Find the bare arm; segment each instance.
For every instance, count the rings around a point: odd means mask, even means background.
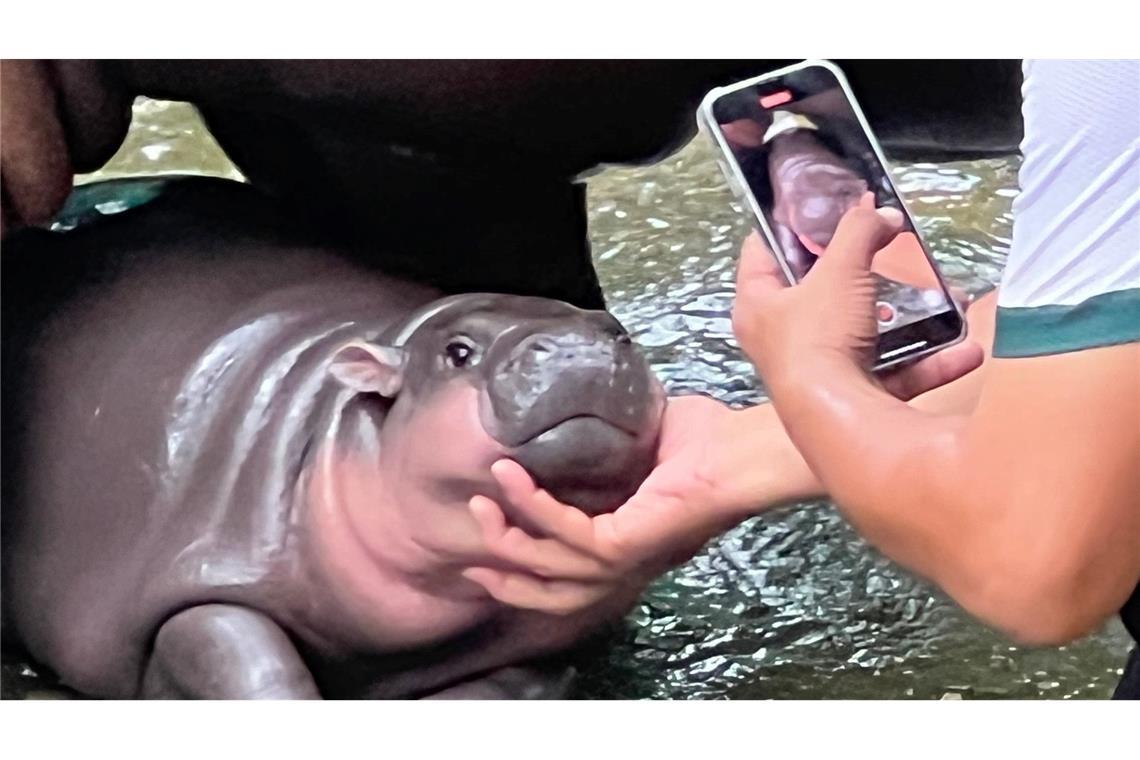
[[[858,530],[884,553],[937,583],[971,613],[1017,638],[1034,643],[1064,642],[1087,632],[1120,608],[1140,578],[1140,344],[1133,343],[1033,358],[990,359],[975,381],[981,396],[972,410],[972,393],[948,388],[936,392],[913,408],[888,394],[858,363],[861,330],[874,330],[866,289],[860,286],[873,253],[894,231],[878,214],[856,211],[850,213],[832,249],[800,287],[785,288],[764,270],[765,251],[744,249],[735,321],[740,342],[761,370],[792,441]]]
[[[721,424],[724,432],[714,440],[720,443],[709,448],[702,460],[698,478],[715,491],[707,499],[710,508],[723,514],[722,523],[732,525],[781,504],[826,496],[828,492],[793,444],[774,406],[767,403],[741,410],[727,411]],[[925,390],[907,401],[912,409],[946,415],[968,413],[976,407],[990,365],[997,291],[992,291],[971,304],[966,313],[970,337],[983,349],[985,358],[982,366],[948,383]],[[900,399],[913,395],[898,382],[893,387],[888,377],[887,384]],[[810,385],[814,380],[809,373],[799,381]]]
[[[790,389],[786,380],[773,380],[773,393],[789,422],[790,434],[828,490],[860,532],[886,554],[937,583],[971,613],[1022,640],[1038,643],[1064,642],[1088,632],[1121,607],[1140,577],[1140,348],[1134,344],[1047,357],[992,361],[976,411],[969,415],[938,416],[906,406],[865,381]]]
[[[887,216],[853,212],[802,290],[794,294],[741,265],[744,299],[738,301],[738,335],[768,383],[776,405],[800,451],[858,528],[887,554],[936,581],[971,613],[1021,639],[1036,643],[1064,642],[1087,632],[1120,608],[1140,580],[1140,221],[1136,171],[1140,166],[1140,143],[1134,105],[1140,95],[1140,64],[1134,61],[1026,61],[1023,92],[1025,129],[1011,248],[1003,280],[994,358],[982,377],[978,407],[943,416],[909,408],[884,393],[861,367],[871,323],[865,285],[872,255],[899,229]],[[777,322],[796,335],[794,344],[772,328]],[[820,381],[805,386],[805,373]]]

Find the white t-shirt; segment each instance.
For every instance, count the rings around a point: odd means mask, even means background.
[[[1005,357],[1046,355],[1140,340],[1140,61],[1047,61],[1024,62],[1023,109],[1025,133],[1021,148],[1024,158],[1019,175],[1020,194],[1014,201],[1013,240],[999,295],[994,354]]]

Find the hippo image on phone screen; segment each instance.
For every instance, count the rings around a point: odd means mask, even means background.
[[[612,316],[549,299],[497,294],[451,295],[384,275],[352,255],[325,250],[283,231],[289,226],[247,187],[192,180],[143,206],[65,233],[29,232],[6,241],[4,256],[4,426],[3,633],[80,694],[112,698],[370,698],[559,696],[564,674],[536,665],[624,615],[641,589],[633,588],[578,615],[554,617],[503,607],[461,576],[463,569],[487,560],[466,503],[474,494],[498,494],[489,466],[504,455],[515,458],[558,497],[596,512],[614,509],[634,492],[653,465],[665,394],[623,328]]]

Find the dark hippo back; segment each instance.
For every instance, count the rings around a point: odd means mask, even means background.
[[[15,633],[36,659],[59,664],[72,685],[116,683],[115,691],[128,697],[138,685],[138,660],[157,624],[180,608],[204,601],[244,601],[255,589],[262,608],[275,597],[270,586],[293,571],[288,553],[293,495],[310,443],[329,427],[337,390],[325,376],[324,365],[336,344],[352,337],[377,335],[438,292],[385,277],[347,258],[310,247],[250,189],[228,183],[185,182],[144,207],[67,233],[32,232],[5,242],[3,261],[4,458],[4,581],[5,633]]]

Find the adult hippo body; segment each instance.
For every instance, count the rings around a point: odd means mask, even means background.
[[[137,95],[193,102],[221,146],[249,180],[322,229],[326,242],[367,247],[387,271],[455,290],[490,290],[554,297],[593,309],[604,305],[588,249],[585,188],[577,179],[604,164],[650,163],[681,147],[695,133],[695,109],[708,90],[788,65],[790,60],[183,60],[145,60],[53,61],[41,77],[57,84],[49,110],[62,116],[75,169],[92,172],[116,152],[126,132],[132,99]],[[929,158],[1015,153],[1021,135],[1020,62],[1012,60],[856,60],[840,62],[879,140],[892,154]],[[59,173],[49,194],[62,197],[71,185],[70,173]],[[28,155],[43,138],[43,127],[29,124]],[[22,134],[9,128],[4,140],[15,147]],[[20,68],[9,61],[5,72],[14,75]]]
[[[199,180],[135,210],[68,233],[30,233],[5,245],[4,270],[5,419],[3,589],[4,629],[76,691],[103,697],[392,697],[543,693],[527,669],[502,670],[564,649],[627,610],[639,588],[572,618],[555,618],[502,607],[460,575],[485,557],[466,503],[476,493],[496,494],[489,465],[504,454],[520,459],[555,491],[599,511],[613,508],[631,494],[652,465],[664,393],[618,323],[603,312],[587,312],[554,300],[485,294],[451,296],[375,272],[352,258],[301,242],[244,187]]]

